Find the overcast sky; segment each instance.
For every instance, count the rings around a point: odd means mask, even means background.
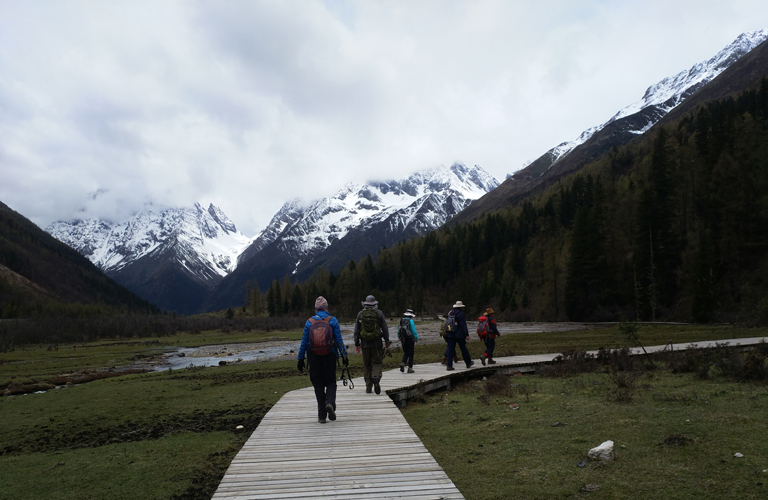
[[[313,199],[332,194],[348,181],[398,178],[420,169],[459,162],[482,167],[500,180],[562,141],[575,139],[584,129],[604,122],[620,109],[640,99],[648,86],[711,57],[744,32],[768,27],[768,2],[763,0],[695,1],[538,0],[526,1],[228,1],[0,1],[0,200],[43,227],[54,221],[94,216],[120,221],[145,206],[190,206],[196,201],[218,204],[247,236],[253,236],[289,198]]]

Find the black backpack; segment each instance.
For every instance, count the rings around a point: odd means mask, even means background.
[[[408,340],[412,341],[414,338],[413,334],[410,328],[410,318],[402,318],[399,325],[398,332],[398,337],[401,342]]]
[[[455,314],[451,311],[446,318],[445,322],[446,326],[446,330],[449,335],[458,331],[458,326],[456,320]]]

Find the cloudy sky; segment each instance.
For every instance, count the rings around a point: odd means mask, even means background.
[[[584,129],[604,122],[620,109],[640,99],[648,86],[711,57],[744,32],[768,27],[768,3],[762,0],[694,1],[661,0],[399,1],[302,0],[298,1],[52,1],[0,0],[0,200],[44,227],[52,221],[93,216],[119,221],[145,206],[190,206],[196,201],[218,204],[248,237],[264,227],[285,200],[298,196],[308,200],[331,194],[348,181],[396,178],[420,169],[461,162],[482,167],[500,180],[562,141],[575,139]]]

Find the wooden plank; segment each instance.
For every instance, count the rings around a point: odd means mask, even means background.
[[[416,374],[401,374],[398,369],[385,371],[381,383],[383,392],[390,391],[392,398],[385,395],[365,394],[365,382],[360,378],[354,380],[356,389],[351,391],[340,385],[337,392],[337,420],[326,424],[316,423],[317,408],[312,387],[288,392],[272,407],[232,462],[213,498],[233,500],[320,498],[329,500],[382,499],[432,500],[439,499],[464,499],[461,494],[423,445],[394,404],[393,399],[403,401],[420,391],[431,390],[450,385],[452,379],[474,373],[477,377],[497,371],[531,370],[554,359],[559,353],[498,358],[494,367],[484,367],[478,362],[469,370],[461,362],[454,365],[456,371],[446,372],[444,365],[435,363],[416,366]],[[727,342],[732,346],[750,346],[768,339],[758,337],[695,343],[698,348],[709,347]],[[692,348],[691,344],[676,344],[671,346],[653,346],[645,348],[650,353],[672,348],[676,350]],[[641,349],[634,349],[633,354],[642,353]]]

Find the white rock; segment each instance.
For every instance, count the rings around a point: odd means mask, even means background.
[[[734,454],[734,457],[738,458],[742,458],[743,456],[743,454],[738,452]]]
[[[588,452],[588,457],[593,460],[603,460],[610,461],[615,459],[614,442],[611,440],[603,442],[601,445],[592,449]]]
[[[243,425],[240,425],[236,426],[237,431],[238,430],[240,430],[244,429],[244,426]]]

